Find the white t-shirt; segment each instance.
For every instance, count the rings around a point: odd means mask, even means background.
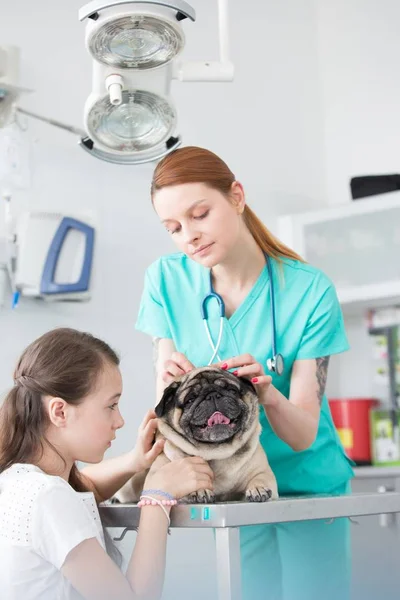
[[[35,466],[28,464],[17,464],[0,474],[0,596],[2,600],[79,600],[81,596],[63,575],[60,570],[69,552],[85,539],[96,537],[105,549],[103,530],[93,492],[76,492],[63,478],[48,475]]]

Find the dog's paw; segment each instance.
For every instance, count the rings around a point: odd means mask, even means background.
[[[206,504],[215,502],[215,495],[213,491],[205,489],[203,489],[188,495],[179,500],[180,503],[189,504]]]
[[[245,496],[248,502],[266,502],[270,500],[274,496],[273,491],[269,488],[260,486],[256,486],[246,490]]]

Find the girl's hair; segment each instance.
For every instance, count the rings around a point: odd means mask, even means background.
[[[232,185],[236,180],[234,175],[224,161],[214,153],[206,149],[193,146],[188,146],[171,152],[159,162],[154,172],[151,187],[152,200],[156,192],[164,187],[189,183],[203,183],[229,197]],[[243,214],[244,222],[260,248],[268,255],[279,260],[282,256],[304,262],[300,256],[277,239],[265,226],[252,210],[246,205]]]
[[[116,353],[103,341],[90,334],[67,328],[58,328],[46,333],[29,345],[20,357],[14,372],[14,386],[6,396],[0,408],[0,473],[17,463],[37,463],[43,454],[44,444],[51,445],[46,439],[45,432],[49,422],[42,399],[45,395],[62,398],[69,404],[78,405],[94,388],[101,370],[108,364],[119,366],[119,359]],[[89,491],[76,465],[72,466],[68,483],[78,492]],[[109,553],[116,555],[110,544],[110,538],[105,535]]]

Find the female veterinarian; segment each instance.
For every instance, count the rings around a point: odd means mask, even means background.
[[[136,328],[151,335],[156,348],[158,398],[169,381],[194,367],[214,362],[238,375],[250,378],[257,388],[260,403],[261,441],[277,479],[280,495],[329,494],[347,494],[353,472],[335,431],[325,394],[329,356],[348,349],[341,311],[333,284],[321,271],[307,264],[294,252],[275,239],[246,204],[243,188],[225,163],[210,151],[195,147],[185,147],[171,153],[160,162],[154,172],[151,192],[154,209],[180,252],[160,258],[148,268]],[[349,595],[350,562],[349,525],[345,518],[333,522],[317,521],[245,527],[241,529],[243,600],[279,599],[288,600],[346,599]]]

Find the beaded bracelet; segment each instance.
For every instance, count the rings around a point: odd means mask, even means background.
[[[167,506],[173,506],[177,504],[177,500],[176,499],[168,500],[161,500],[157,499],[150,495],[146,494],[142,494],[138,503],[138,506],[151,505],[158,505],[156,504]],[[142,498],[144,498],[147,500],[142,500]]]
[[[138,507],[154,505],[155,506],[157,505],[161,507],[168,521],[168,528],[170,525],[170,518],[165,507],[166,503],[171,506],[177,503],[176,499],[171,501],[169,500],[165,500],[161,501],[150,496],[144,495],[142,494],[139,501],[137,505]]]
[[[143,490],[141,495],[149,495],[153,494],[165,497],[166,498],[169,500],[175,500],[175,498],[170,494],[159,489],[145,489],[147,490]]]

